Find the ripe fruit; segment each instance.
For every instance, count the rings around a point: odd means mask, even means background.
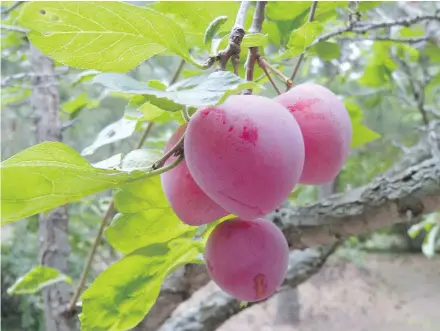
[[[340,171],[348,155],[352,137],[352,128],[350,119],[348,113],[343,104],[331,91],[324,87],[319,85],[307,83],[295,86],[289,91],[273,99],[288,108],[296,119],[301,129],[303,135],[305,147],[305,156],[304,169],[299,182],[305,184],[317,185],[326,183],[334,179]]]
[[[186,165],[186,161],[182,161],[178,166],[162,174],[161,175],[162,186],[166,197],[175,213],[184,223],[196,226],[209,223],[230,214],[220,207],[205,194],[194,181]],[[186,124],[179,127],[170,139],[165,148],[165,152],[171,149],[179,140],[185,131]],[[172,162],[178,157],[172,156],[167,160],[166,165]]]
[[[235,95],[229,97],[224,103],[218,106],[199,109],[192,117],[186,133],[184,147],[187,166],[195,181],[206,194],[224,209],[237,216],[250,219],[266,215],[279,206],[287,197],[293,189],[301,174],[304,161],[304,145],[301,132],[295,120],[283,106],[265,97],[252,95]]]
[[[211,278],[221,289],[240,300],[251,302],[263,300],[272,295],[282,283],[286,275],[288,264],[288,258],[289,250],[287,242],[282,233],[272,222],[263,219],[251,220],[244,220],[237,218],[220,223],[214,230],[206,242],[205,259]]]

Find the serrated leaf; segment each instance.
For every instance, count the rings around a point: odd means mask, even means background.
[[[129,137],[134,133],[136,129],[137,121],[128,119],[123,117],[119,120],[107,126],[102,130],[98,134],[94,142],[83,150],[81,153],[83,156],[87,156],[91,155],[96,152],[97,149],[105,145],[113,143],[117,141],[122,140]]]
[[[180,56],[191,64],[198,65],[191,57],[188,51],[184,33],[179,25],[165,15],[148,8],[136,6],[120,2],[72,2],[60,1],[58,2],[31,2],[23,6],[19,20],[22,25],[31,30],[28,34],[30,41],[44,53],[63,64],[78,68],[92,69],[115,72],[125,72],[136,66],[143,61],[159,53],[170,52]]]
[[[316,53],[318,57],[325,61],[329,61],[333,59],[339,58],[341,56],[341,52],[340,47],[337,43],[328,42],[326,41],[322,41],[311,47],[309,52],[312,53],[310,54]]]
[[[154,304],[159,294],[162,283],[167,275],[176,269],[188,263],[201,263],[197,256],[203,251],[200,243],[188,240],[178,239],[166,244],[154,244],[138,249],[112,265],[99,275],[87,290],[82,294],[82,313],[80,317],[82,330],[107,331],[123,331],[133,328],[142,320]]]
[[[105,232],[107,239],[113,247],[124,253],[129,253],[141,247],[156,243],[162,243],[178,237],[186,233],[192,233],[196,229],[185,224],[175,215],[162,190],[160,177],[156,176],[145,180],[140,180],[134,183],[126,184],[115,192],[115,204],[117,208],[121,213],[116,215],[111,225]]]
[[[52,284],[63,281],[70,284],[71,282],[71,278],[61,273],[56,269],[40,265],[34,268],[27,273],[23,276],[18,279],[12,286],[7,289],[7,293],[10,295],[25,294],[33,294],[45,287]]]
[[[225,100],[230,94],[237,93],[249,88],[253,88],[255,92],[263,88],[263,87],[253,82],[247,82],[231,72],[227,71],[218,71],[209,74],[200,84],[188,88],[176,90],[175,87],[170,87],[165,91],[152,89],[148,86],[125,75],[113,73],[105,73],[97,75],[92,82],[100,84],[112,90],[128,93],[144,95],[151,103],[165,110],[170,110],[171,106],[175,106],[175,111],[181,110],[184,105],[189,106],[198,107],[215,105]],[[167,109],[159,105],[159,101],[163,103],[168,102]]]
[[[58,142],[44,142],[27,149],[2,162],[0,167],[2,180],[1,191],[1,205],[2,225],[36,214],[73,201],[77,201],[83,197],[115,187],[128,180],[138,177],[143,173],[130,174],[120,171],[105,170],[92,167],[82,156],[69,146]]]
[[[219,30],[221,26],[222,25],[227,21],[228,17],[226,16],[217,16],[208,26],[205,32],[203,41],[205,45],[210,45],[214,37]]]

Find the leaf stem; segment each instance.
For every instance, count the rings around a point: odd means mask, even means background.
[[[89,253],[78,284],[74,293],[69,303],[67,310],[67,312],[73,312],[75,309],[76,303],[81,294],[82,288],[83,288],[95,254],[98,247],[100,243],[103,232],[108,221],[111,217],[113,213],[114,209],[114,200],[112,199],[101,221],[99,229]]]
[[[186,61],[182,60],[181,61],[169,84],[170,85],[174,84],[178,79],[184,67]]]
[[[287,87],[291,86],[292,85],[292,81],[285,75],[279,70],[275,67],[270,64],[264,57],[260,57],[260,59],[261,65],[266,66],[264,67],[268,68],[280,78],[286,86]]]
[[[292,84],[287,86],[286,91],[288,91],[291,87],[293,84],[294,79],[296,76],[298,72],[300,66],[304,58],[304,57],[307,50],[306,48],[300,55],[296,63],[291,76],[289,80],[293,83]],[[313,21],[315,12],[317,7],[318,1],[313,1],[313,2],[310,9],[309,15],[308,22],[312,22]]]
[[[99,227],[98,232],[95,237],[94,241],[90,250],[85,264],[78,284],[72,297],[67,308],[67,312],[71,313],[75,311],[76,303],[80,296],[86,280],[89,271],[98,247],[100,243],[105,227],[112,216],[114,212],[114,199],[112,199],[102,219]],[[154,122],[149,122],[137,146],[137,149],[141,148],[150,132]]]
[[[172,156],[176,154],[176,152],[177,152],[182,149],[183,146],[185,133],[183,133],[183,134],[175,145],[168,151],[157,161],[153,164],[152,169],[155,170],[162,168],[168,159]]]

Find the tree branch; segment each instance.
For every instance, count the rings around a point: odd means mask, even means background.
[[[14,26],[6,25],[2,24],[0,27],[0,28],[4,30],[11,31],[15,32],[22,33],[26,34],[29,30],[22,28]]]
[[[245,308],[241,308],[241,302],[221,290],[217,290],[189,308],[166,321],[158,331],[214,331],[225,321]],[[328,258],[335,250],[339,246],[339,242],[329,247],[320,247],[310,248],[302,251],[298,250],[291,252],[289,256],[289,267],[282,287],[280,287],[279,292],[284,291],[287,287],[290,288],[297,286],[318,272],[325,263]],[[247,308],[259,302],[255,303],[248,303]]]
[[[6,15],[18,7],[22,4],[26,2],[27,1],[17,1],[9,7],[1,11],[1,15]]]
[[[250,1],[241,1],[241,5],[237,14],[235,24],[231,31],[229,42],[227,48],[219,53],[217,57],[219,61],[220,65],[220,70],[226,70],[226,65],[230,58],[232,59],[234,66],[234,71],[236,71],[237,62],[239,59],[241,49],[240,46],[242,41],[245,34],[244,28],[244,24],[246,16],[249,7]]]
[[[256,3],[256,6],[251,27],[249,31],[251,33],[260,33],[262,30],[262,25],[264,20],[265,14],[265,6],[267,5],[267,1],[260,1]],[[254,70],[255,64],[258,58],[259,58],[259,54],[258,47],[250,47],[248,52],[248,56],[245,64],[246,70],[246,81],[254,81]],[[252,94],[252,89],[248,89],[243,92],[243,94],[248,95]]]

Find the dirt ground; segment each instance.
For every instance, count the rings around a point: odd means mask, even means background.
[[[440,331],[440,257],[429,260],[421,254],[365,254],[357,264],[335,257],[319,273],[297,288],[276,295],[266,302],[246,309],[223,324],[218,330],[223,331]],[[215,286],[209,285],[197,293],[191,300],[197,300],[211,291],[215,290]]]

